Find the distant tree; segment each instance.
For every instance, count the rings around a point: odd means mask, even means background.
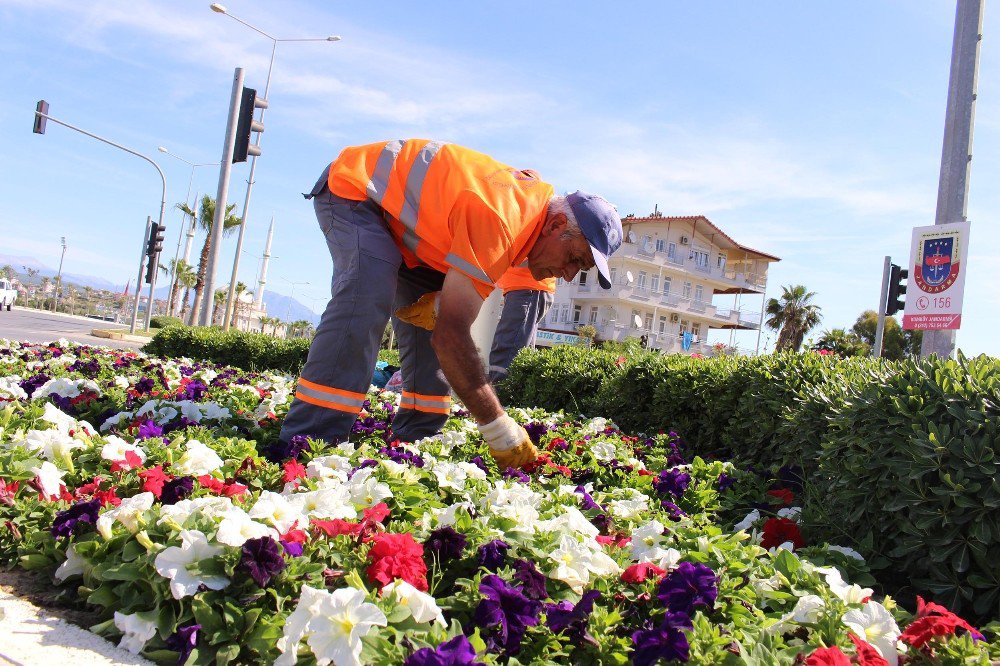
[[[181,261],[178,265],[177,270],[177,277],[179,285],[184,288],[183,300],[180,312],[180,318],[185,321],[190,302],[190,290],[195,287],[197,282],[197,275],[193,268],[185,262]]]
[[[8,279],[12,280],[17,278],[17,273],[11,265],[7,264],[0,268],[0,277],[4,277]]]
[[[230,327],[235,327],[238,319],[241,313],[240,312],[243,307],[243,304],[240,298],[243,294],[247,292],[248,288],[246,284],[242,282],[237,282],[234,292],[234,301],[230,321]]]
[[[185,270],[189,272],[192,270],[189,264],[182,259],[170,259],[168,270],[174,277],[170,287],[170,291],[168,297],[168,315],[174,316],[178,309],[178,295],[183,284],[180,278],[181,273]]]
[[[837,328],[822,333],[812,348],[817,351],[828,351],[844,357],[853,356],[865,356],[871,353],[871,346],[859,337],[856,333],[847,331],[841,328]]]
[[[217,289],[213,296],[213,303],[212,316],[211,320],[213,325],[221,324],[223,319],[225,302],[228,294],[228,289]]]
[[[200,218],[185,202],[179,203],[175,206],[193,219],[197,218],[199,227],[207,233],[205,238],[198,263],[197,280],[195,287],[195,299],[192,314],[192,318],[199,310],[201,305],[209,255],[211,251],[211,232],[214,221],[216,202],[212,197],[206,195],[201,199]],[[241,223],[241,219],[231,213],[235,208],[235,204],[229,204],[226,208],[223,224],[223,234],[226,235],[232,232]],[[193,319],[190,324],[195,325]]]
[[[776,351],[789,350],[798,352],[806,333],[821,322],[820,307],[810,303],[816,292],[808,292],[803,285],[782,286],[783,293],[780,299],[771,298],[767,303],[765,311],[768,316],[764,323],[770,328],[778,332]]]
[[[895,317],[886,317],[883,338],[883,357],[895,360],[900,360],[906,357],[919,355],[923,332],[918,330],[903,330]],[[878,316],[875,310],[866,310],[860,314],[851,330],[861,339],[868,344],[870,348],[874,348]]]

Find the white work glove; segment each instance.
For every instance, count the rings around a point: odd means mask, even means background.
[[[505,413],[490,423],[477,426],[489,447],[490,453],[502,471],[508,468],[520,468],[534,461],[538,456],[537,450],[532,443],[526,430]]]

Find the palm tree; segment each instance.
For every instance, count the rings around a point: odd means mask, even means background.
[[[807,332],[819,324],[821,320],[820,307],[810,303],[816,292],[807,292],[803,285],[782,286],[783,293],[780,300],[771,297],[767,303],[765,312],[769,315],[765,323],[769,328],[779,331],[775,351],[787,350],[798,351]]]
[[[200,255],[197,274],[197,281],[195,285],[195,298],[190,325],[195,325],[193,318],[199,310],[201,305],[209,255],[211,251],[211,231],[215,215],[216,203],[214,199],[208,195],[204,195],[201,201],[200,218],[185,202],[179,203],[175,206],[193,219],[197,218],[199,227],[207,233]],[[229,204],[226,208],[223,224],[223,235],[230,233],[241,223],[241,218],[231,213],[235,208],[235,204]]]
[[[185,320],[190,302],[190,290],[197,284],[197,275],[193,268],[182,260],[178,264],[176,273],[179,286],[184,286],[183,303],[180,312],[180,319]]]
[[[224,313],[225,302],[228,294],[228,289],[224,288],[220,288],[215,291],[213,297],[212,315],[211,320],[212,325],[217,325],[217,321],[221,324],[222,317]]]
[[[180,279],[180,274],[185,270],[190,271],[191,267],[182,259],[171,259],[167,271],[175,276],[171,285],[168,297],[168,315],[174,316],[178,309],[178,297],[182,283]]]
[[[240,311],[243,306],[241,299],[240,300],[241,295],[247,292],[248,288],[246,284],[240,281],[238,281],[234,290],[234,299],[233,308],[229,325],[232,327],[236,327],[236,323],[240,315]]]

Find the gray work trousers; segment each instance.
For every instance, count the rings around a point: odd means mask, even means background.
[[[539,290],[522,289],[505,293],[501,317],[495,331],[489,359],[489,378],[491,382],[497,382],[505,378],[511,363],[520,349],[534,343],[538,326],[544,318],[553,301],[553,294]]]
[[[288,442],[294,435],[306,435],[333,443],[347,438],[360,410],[371,381],[385,327],[395,309],[412,303],[425,293],[440,290],[445,274],[424,267],[406,268],[400,252],[385,223],[382,209],[371,200],[355,201],[336,196],[327,188],[328,167],[307,197],[312,199],[320,228],[325,237],[334,266],[330,298],[312,341],[292,404],[282,426],[280,440]],[[406,442],[438,433],[448,417],[449,386],[443,376],[436,355],[430,345],[431,332],[392,318],[399,349],[405,403],[397,412],[391,427],[396,437]]]

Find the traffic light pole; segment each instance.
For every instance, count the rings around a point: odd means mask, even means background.
[[[966,221],[974,112],[981,39],[984,0],[957,0],[957,5],[950,74],[935,225]],[[928,330],[923,333],[920,357],[925,358],[933,354],[949,359],[955,347],[955,330]]]
[[[210,235],[211,247],[202,294],[200,317],[197,322],[203,326],[211,326],[217,268],[221,249],[223,227],[226,216],[227,200],[236,133],[237,118],[239,113],[244,77],[244,68],[236,67],[234,75],[231,104],[222,156],[214,219]]]
[[[891,256],[885,256],[880,298],[877,310],[878,315],[877,320],[877,326],[874,343],[873,352],[873,356],[876,358],[882,357],[887,301],[888,303],[889,280],[891,269]]]
[[[133,306],[130,321],[130,334],[135,332],[138,314],[138,307],[142,289],[143,271],[145,267],[145,261],[147,257],[147,248],[152,229],[152,222],[151,217],[147,217],[146,229],[140,257],[139,268],[136,284],[136,292],[133,301]]]

